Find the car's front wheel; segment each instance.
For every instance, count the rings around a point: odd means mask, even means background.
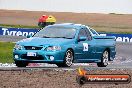
[[[25,67],[29,64],[25,62],[15,61],[16,66],[19,67]]]
[[[101,67],[106,67],[108,64],[109,58],[109,54],[108,50],[105,50],[102,55],[101,62],[96,64],[98,65],[96,66]]]
[[[61,63],[55,64],[59,67],[70,67],[73,63],[73,58],[74,58],[72,50],[68,49],[65,54],[65,55],[63,63]]]

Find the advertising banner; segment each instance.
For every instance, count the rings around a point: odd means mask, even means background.
[[[27,28],[8,28],[0,27],[0,35],[4,35],[17,36],[23,36],[32,35],[39,30],[35,29]]]
[[[116,41],[121,42],[132,42],[132,34],[122,34],[110,33],[100,33],[100,35],[107,36],[115,36],[116,37]]]
[[[39,29],[31,28],[8,28],[0,27],[0,35],[4,35],[17,36],[21,36],[34,35],[34,32],[35,34],[38,30]],[[132,42],[132,34],[123,34],[109,33],[98,33],[102,36],[115,36],[116,37],[116,41],[121,42]]]

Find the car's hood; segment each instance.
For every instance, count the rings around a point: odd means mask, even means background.
[[[72,43],[74,40],[75,39],[71,39],[59,38],[41,38],[37,37],[33,37],[31,38],[24,39],[22,40],[17,42],[17,44],[20,44],[26,46],[34,46],[47,45],[60,45]]]

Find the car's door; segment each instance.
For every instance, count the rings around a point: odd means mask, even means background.
[[[92,40],[92,37],[88,29],[87,28],[83,28],[81,29],[80,30],[78,36],[78,41],[79,39],[81,37],[86,37],[86,40],[84,41],[79,41],[78,42],[76,45],[76,58],[80,61],[84,61],[89,60],[94,58],[94,53],[93,55],[94,51],[94,46],[93,48],[94,44]]]

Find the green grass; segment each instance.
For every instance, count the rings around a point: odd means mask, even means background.
[[[4,24],[0,24],[1,27],[7,27],[20,28],[40,28],[37,26],[31,26],[19,25],[14,25]]]
[[[112,33],[116,33],[120,34],[118,33],[125,34],[132,34],[132,28],[129,29],[125,28],[127,29],[120,28],[116,28],[112,27],[114,28],[106,27],[100,27],[92,26],[92,28],[96,30],[98,32],[105,32]]]
[[[107,25],[93,24],[89,24],[89,26],[93,28],[98,32],[103,32],[116,33],[128,34],[132,34],[132,26],[128,25],[130,26],[124,26],[120,25],[116,26],[118,25],[114,26],[116,25],[112,26],[114,25]],[[0,24],[0,27],[5,27],[9,28],[7,27],[20,28],[40,28],[37,26],[32,26],[18,25],[12,25],[4,24]],[[87,25],[87,24],[86,23],[86,25]]]
[[[0,42],[0,63],[13,63],[13,48],[15,44],[16,43],[6,42]]]

